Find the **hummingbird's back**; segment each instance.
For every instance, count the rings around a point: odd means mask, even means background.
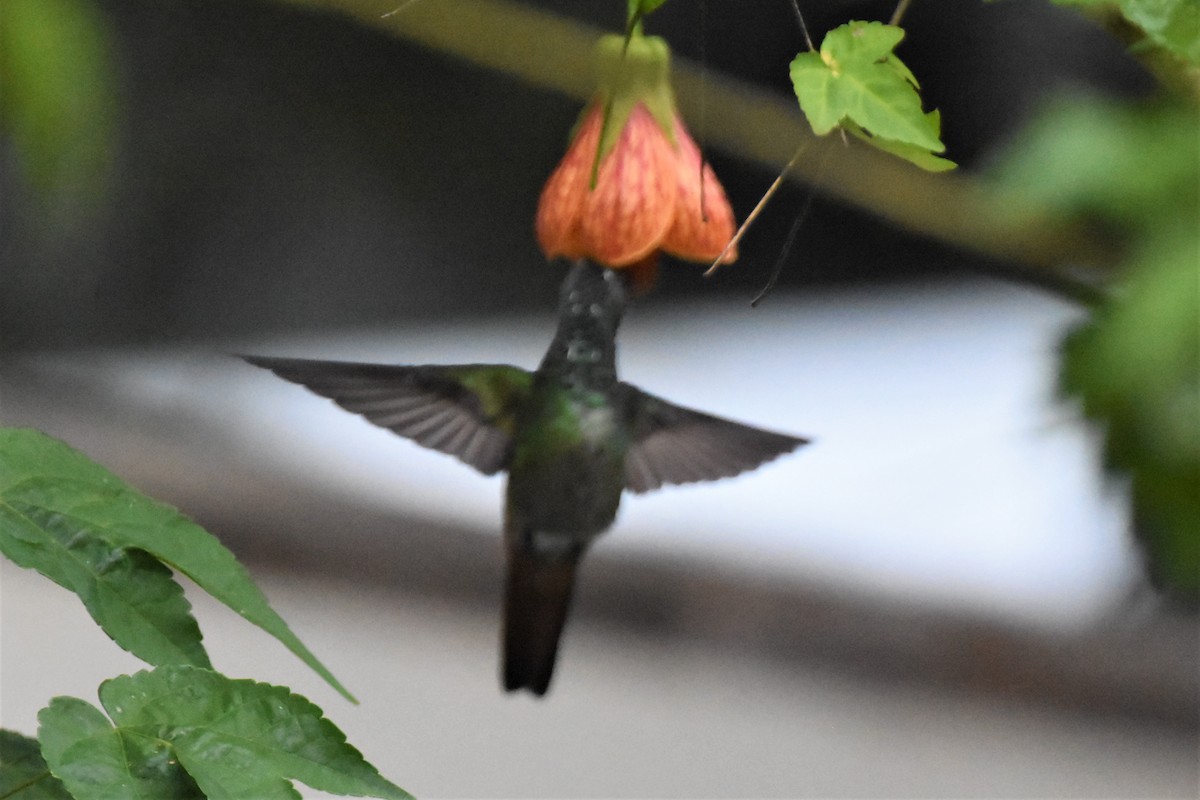
[[[557,332],[535,375],[530,394],[517,415],[506,493],[505,536],[508,559],[504,644],[504,681],[507,689],[527,688],[539,695],[546,691],[552,674],[559,640],[570,603],[576,564],[591,540],[614,522],[625,482],[625,461],[630,435],[620,413],[615,358],[615,338],[626,300],[621,278],[611,271],[582,261],[573,268],[562,288]]]
[[[576,565],[592,539],[609,527],[615,518],[623,489],[628,438],[618,421],[613,404],[604,400],[604,393],[587,393],[539,375],[519,428],[521,433],[514,448],[506,492],[505,538],[508,566],[505,605],[504,680],[507,690],[526,688],[541,696],[548,688],[557,654],[558,643],[570,605]]]

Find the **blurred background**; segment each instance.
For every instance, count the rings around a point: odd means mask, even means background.
[[[246,561],[281,614],[363,703],[350,708],[277,645],[196,591],[189,591],[217,669],[289,686],[313,699],[384,774],[419,796],[1196,796],[1200,657],[1195,615],[1151,589],[1133,539],[1128,485],[1105,472],[1101,438],[1057,392],[1057,350],[1096,280],[1062,268],[1105,261],[1107,231],[998,226],[979,186],[1017,132],[1059,91],[1135,100],[1155,92],[1155,79],[1098,25],[1040,1],[914,3],[901,56],[920,78],[927,108],[940,108],[953,174],[931,177],[860,147],[817,147],[748,233],[738,263],[704,280],[700,266],[664,262],[657,289],[632,306],[620,338],[623,377],[675,402],[815,439],[803,451],[736,480],[630,498],[585,565],[551,694],[544,701],[504,696],[498,685],[501,484],[384,432],[225,354],[241,352],[403,363],[507,362],[533,368],[550,339],[561,265],[545,263],[531,233],[537,197],[589,92],[590,41],[623,25],[624,4],[349,0],[250,3],[213,0],[54,0],[40,6],[76,26],[61,80],[91,80],[77,103],[73,171],[23,150],[11,124],[0,147],[0,424],[40,427],[199,521]],[[743,219],[806,134],[785,67],[804,42],[789,3],[676,2],[649,23],[675,50],[680,106]],[[98,681],[139,665],[104,639],[70,594],[3,562],[1,664],[3,725],[32,734],[38,709],[54,694],[92,698]],[[887,19],[891,4],[846,2],[804,9],[814,36],[849,18]],[[758,308],[749,305],[783,254],[780,283]],[[808,196],[815,198],[791,248],[784,243]]]

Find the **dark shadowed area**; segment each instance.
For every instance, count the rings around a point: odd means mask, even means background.
[[[248,334],[541,309],[557,284],[559,270],[545,266],[531,234],[539,187],[557,162],[579,103],[361,27],[336,15],[271,4],[206,0],[102,0],[119,70],[116,168],[100,208],[80,218],[46,212],[24,184],[11,155],[5,159],[0,229],[0,343],[6,351],[101,343],[193,341]],[[1145,92],[1148,81],[1099,30],[1060,10],[1025,1],[988,4],[929,2],[914,5],[904,55],[923,80],[928,105],[942,109],[949,153],[969,169],[986,160],[989,149],[1017,127],[1036,101],[1062,85],[1094,85],[1121,92]],[[850,284],[992,269],[988,259],[945,250],[841,204],[817,198],[784,267],[781,285]],[[786,63],[803,42],[788,3],[671,3],[654,22],[682,56],[786,96]],[[738,266],[701,281],[695,266],[663,270],[661,288],[646,303],[668,305],[683,294],[749,299],[766,281],[806,192],[787,187],[755,225]],[[740,217],[750,212],[775,172],[715,150],[709,154]],[[886,17],[886,3],[820,5],[808,20],[814,35],[848,16]],[[599,25],[619,25],[618,3],[571,3],[572,12]],[[706,119],[690,122],[703,145]]]

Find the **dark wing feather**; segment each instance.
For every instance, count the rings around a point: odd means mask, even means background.
[[[531,373],[508,365],[447,365],[401,366],[254,356],[242,356],[248,363],[264,368],[289,381],[297,383],[384,428],[424,446],[450,455],[490,476],[505,467],[509,456],[515,411],[528,389]]]
[[[675,405],[627,384],[622,384],[626,413],[630,421],[632,440],[625,467],[625,487],[636,493],[648,492],[664,485],[714,480],[741,474],[809,442],[807,439],[768,431]]]

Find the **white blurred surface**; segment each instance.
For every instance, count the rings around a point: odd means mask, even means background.
[[[737,570],[748,580],[788,579],[839,588],[1063,632],[1086,626],[1109,611],[1135,575],[1121,497],[1105,493],[1092,439],[1052,399],[1053,349],[1073,310],[1039,295],[989,282],[854,295],[776,296],[757,312],[725,300],[644,314],[635,306],[622,331],[620,362],[626,379],[676,402],[816,439],[812,446],[737,480],[628,497],[617,524],[599,547],[654,552]],[[386,775],[420,796],[1196,797],[1195,732],[1112,717],[1069,714],[926,686],[867,680],[668,638],[641,637],[579,618],[567,630],[557,681],[547,702],[502,695],[496,673],[499,615],[359,585],[268,574],[258,576],[277,610],[363,702],[350,707],[274,641],[189,587],[215,666],[228,674],[288,685],[315,700]],[[391,435],[272,375],[211,352],[121,352],[47,358],[41,366],[102,385],[117,407],[221,431],[260,464],[378,507],[457,522],[491,536],[499,527],[502,483]],[[142,667],[98,632],[75,597],[5,562],[0,567],[0,710],[5,726],[33,734],[38,710],[54,694],[93,699],[100,680]],[[549,316],[317,339],[240,343],[227,349],[272,354],[414,363],[503,361],[533,368],[553,331]]]
[[[1138,569],[1127,541],[1124,498],[1101,478],[1097,442],[1053,396],[1054,350],[1075,309],[1040,293],[993,282],[971,282],[801,296],[773,295],[758,311],[725,298],[669,310],[632,308],[620,335],[619,362],[624,379],[681,404],[815,439],[814,444],[738,479],[626,497],[619,519],[601,547],[664,552],[741,569],[750,579],[802,578],[913,603],[965,609],[975,614],[1060,629],[1085,626],[1107,613],[1125,594]],[[162,352],[139,358],[123,353],[108,359],[95,354],[57,362],[64,371],[94,371],[134,406],[171,408],[233,432],[264,465],[344,492],[367,504],[450,521],[489,533],[499,531],[503,479],[485,479],[456,461],[404,441],[265,371],[222,359]],[[421,330],[365,331],[315,339],[238,343],[233,349],[264,354],[399,363],[506,362],[533,369],[553,332],[550,315],[538,320],[454,321]]]
[[[420,797],[1147,797],[1196,797],[1198,775],[1194,734],[1112,718],[1078,716],[901,684],[888,685],[625,633],[579,621],[567,631],[562,669],[545,701],[502,694],[497,679],[498,612],[482,614],[357,586],[258,573],[267,596],[295,631],[356,695],[362,705],[350,706],[273,640],[190,586],[189,590],[215,667],[229,675],[286,685],[313,700],[383,774]],[[0,561],[0,711],[5,727],[34,735],[37,711],[54,695],[73,695],[95,703],[99,681],[144,666],[105,639],[74,596],[38,576]]]

